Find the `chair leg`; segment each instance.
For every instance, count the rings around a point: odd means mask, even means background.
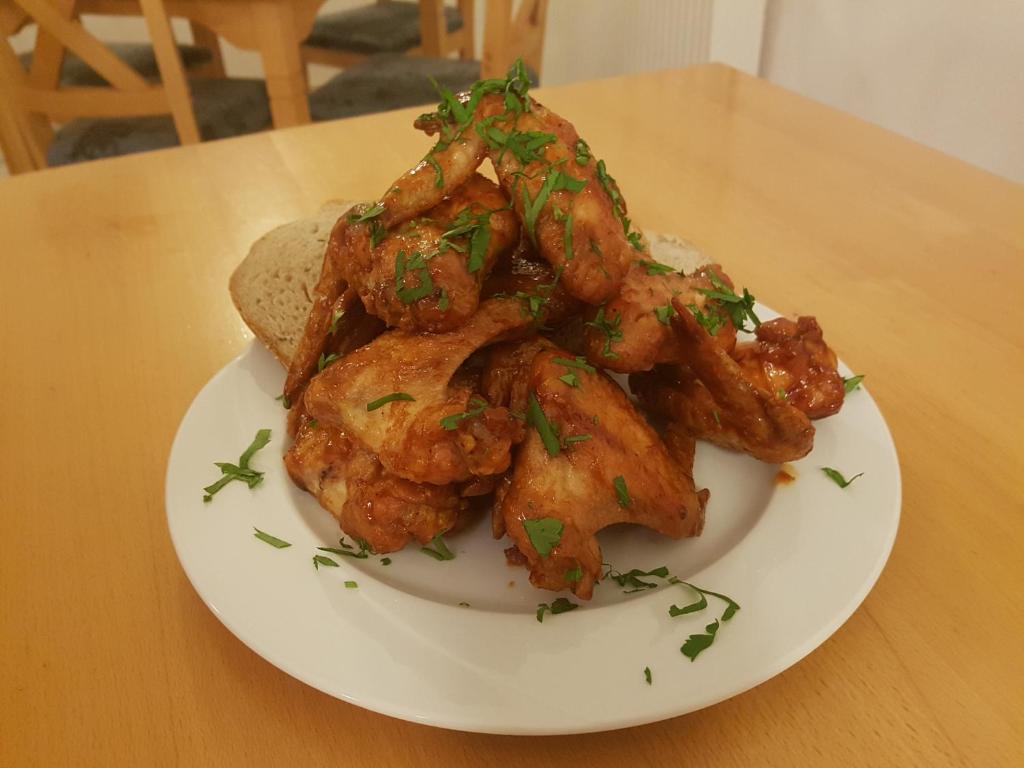
[[[189,74],[195,78],[206,79],[220,79],[226,76],[220,40],[215,32],[195,22],[189,22],[194,44],[209,51],[211,55],[211,60],[205,64],[190,70]]]

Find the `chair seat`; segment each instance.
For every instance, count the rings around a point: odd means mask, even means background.
[[[179,142],[172,118],[168,115],[137,118],[77,119],[59,128],[48,152],[48,165],[55,166],[176,146]],[[193,80],[190,85],[197,123],[203,140],[226,138],[254,132],[268,128],[272,122],[264,81],[235,79]]]
[[[323,121],[403,108],[437,103],[440,99],[432,81],[454,92],[466,90],[480,79],[481,65],[479,61],[412,57],[389,54],[374,56],[340,73],[312,93],[310,97],[311,116],[314,121]],[[535,85],[538,81],[536,73],[528,72]]]
[[[113,43],[106,46],[144,78],[153,81],[159,80],[159,69],[154,52],[151,46],[143,44]],[[77,56],[70,52],[65,58],[61,74],[61,85],[66,87],[75,86],[104,86],[108,84],[105,79],[93,70]],[[208,49],[190,45],[180,45],[179,49],[183,66],[188,69],[200,66],[209,62],[213,56]],[[18,57],[26,71],[30,69],[32,61],[32,53],[28,52]]]
[[[393,55],[378,55],[342,72],[310,94],[310,108],[313,121],[329,120],[434,103],[438,102],[438,94],[430,79],[455,92],[467,89],[480,78],[480,65],[478,61],[424,58]]]
[[[367,6],[325,15],[317,19],[305,45],[325,49],[368,55],[383,53],[397,53],[408,50],[421,44],[419,7],[417,2],[394,1]],[[457,9],[445,7],[445,18],[448,31],[453,32],[463,27],[463,20]]]

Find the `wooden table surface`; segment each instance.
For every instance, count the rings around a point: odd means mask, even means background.
[[[572,120],[619,179],[637,223],[692,239],[772,307],[816,314],[839,353],[865,380],[894,432],[904,479],[903,518],[892,556],[877,586],[847,624],[803,662],[748,693],[692,715],[620,732],[557,738],[496,737],[444,731],[372,714],[322,694],[279,671],[245,648],[202,604],[176,561],[165,523],[163,479],[173,434],[192,397],[250,338],[227,296],[227,277],[255,238],[277,224],[308,214],[327,198],[372,199],[429,145],[408,126],[415,110],[295,129],[0,180],[0,503],[3,543],[0,561],[0,765],[445,765],[1004,766],[1024,764],[1024,555],[1024,304],[1024,188],[721,66],[544,89],[539,98]]]

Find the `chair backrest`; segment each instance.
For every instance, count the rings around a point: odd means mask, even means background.
[[[421,45],[414,53],[428,57],[446,57],[455,52],[459,53],[459,58],[469,60],[475,57],[474,37],[475,0],[457,0],[457,5],[463,23],[461,28],[455,32],[448,31],[444,8],[444,0],[419,0]]]
[[[120,117],[171,114],[181,143],[198,143],[199,134],[182,63],[170,26],[163,0],[138,0],[149,34],[161,76],[162,85],[152,85],[84,28],[78,19],[77,0],[0,0],[0,138],[0,143],[13,173],[46,167],[46,149],[54,137],[50,121],[64,122],[79,117]],[[66,51],[71,51],[109,83],[109,87],[62,87],[59,79]],[[39,26],[31,69],[25,71],[7,37],[29,21]]]
[[[518,9],[514,10],[513,0],[487,0],[481,73],[482,78],[494,78],[503,77],[516,58],[522,58],[527,67],[539,76],[541,72],[546,21],[549,0],[520,0]]]

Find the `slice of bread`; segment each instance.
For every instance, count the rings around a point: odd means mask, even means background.
[[[314,290],[319,278],[325,249],[335,223],[354,203],[333,201],[326,204],[313,216],[283,225],[266,234],[254,243],[246,257],[233,273],[229,282],[229,288],[234,304],[245,322],[259,340],[287,367],[302,337]]]
[[[334,201],[327,204],[314,216],[278,227],[255,242],[246,257],[231,276],[229,286],[234,303],[245,323],[282,364],[287,367],[301,339],[312,300],[313,291],[319,278],[323,256],[332,229],[338,218],[354,204]],[[710,261],[691,244],[677,237],[644,231],[653,259],[689,273]]]

